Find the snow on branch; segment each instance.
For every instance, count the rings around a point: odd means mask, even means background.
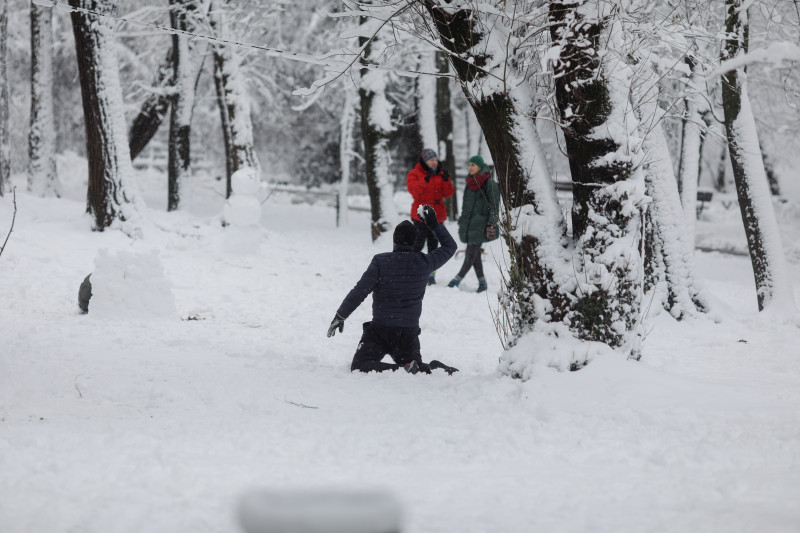
[[[800,62],[800,46],[789,42],[776,42],[765,48],[752,51],[722,62],[719,67],[710,73],[707,80],[723,75],[728,72],[742,68],[752,64],[767,62],[772,64],[778,66],[786,62]]]
[[[293,52],[263,45],[191,32],[131,18],[107,14],[80,7],[75,7],[57,1],[45,0],[35,0],[35,3],[65,10],[71,12],[78,12],[93,16],[105,18],[147,28],[159,33],[182,35],[223,45],[254,49],[269,57],[273,57],[320,66],[324,67],[328,73],[323,79],[316,82],[308,89],[300,89],[296,94],[306,96],[314,93],[346,73],[359,58],[363,48],[356,51],[347,49],[342,49],[319,55],[315,55]],[[412,77],[422,74],[436,76],[449,76],[441,73],[425,73],[377,64],[363,64],[358,67],[376,70],[385,70]],[[402,11],[408,8],[407,4],[395,12],[395,16],[399,15]],[[390,16],[385,19],[385,23],[394,18]]]

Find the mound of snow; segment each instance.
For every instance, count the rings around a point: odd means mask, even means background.
[[[177,314],[170,284],[164,274],[162,265],[157,252],[135,253],[123,251],[111,252],[102,248],[95,259],[95,268],[91,276],[92,290],[92,297],[89,307],[89,314],[96,317],[119,319],[153,319],[176,318]]]

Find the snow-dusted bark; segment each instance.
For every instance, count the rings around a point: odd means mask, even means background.
[[[731,162],[754,274],[759,311],[772,308],[779,314],[796,312],[792,288],[774,212],[771,194],[761,154],[754,118],[747,91],[747,75],[744,68],[727,71],[723,76],[722,95],[726,131]],[[726,39],[721,58],[722,62],[735,60],[747,51],[748,22],[746,6],[749,2],[738,0],[726,0],[727,13],[726,22]]]
[[[533,94],[525,74],[507,66],[508,43],[516,35],[524,35],[524,31],[506,26],[507,18],[485,14],[477,3],[465,2],[460,10],[443,3],[429,1],[424,3],[433,17],[442,44],[452,52],[450,59],[456,75],[482,129],[494,162],[507,212],[503,223],[509,249],[510,262],[504,304],[509,313],[510,329],[507,342],[509,350],[504,355],[503,370],[511,375],[527,378],[536,355],[519,343],[524,336],[545,323],[567,323],[576,283],[567,247],[566,228],[532,116]],[[562,368],[569,368],[571,352],[562,361],[551,363]],[[585,351],[576,357],[585,357]]]
[[[694,235],[689,227],[681,205],[667,141],[661,123],[661,111],[653,104],[647,111],[649,115],[642,125],[647,132],[643,144],[646,158],[644,168],[647,195],[652,199],[647,212],[645,254],[646,258],[645,277],[645,289],[655,291],[654,298],[677,319],[681,319],[687,314],[691,315],[707,307],[694,279]],[[692,206],[692,219],[696,215]]]
[[[694,226],[700,139],[688,140],[689,132],[685,134],[682,148],[684,153],[696,150],[695,156],[683,157],[682,162],[692,160],[691,168],[686,170],[692,184],[688,207],[681,205],[681,198],[664,127],[664,110],[659,106],[662,75],[656,68],[642,68],[637,70],[636,82],[631,84],[631,100],[639,123],[639,135],[642,139],[643,165],[647,194],[651,200],[646,213],[644,250],[645,254],[645,291],[655,293],[649,300],[654,305],[660,305],[672,314],[678,320],[703,310],[708,306],[695,282],[694,273]],[[656,53],[644,46],[627,45],[628,49],[640,49],[644,57],[654,57]],[[685,125],[699,131],[700,124],[693,122]],[[698,112],[692,121],[702,121],[702,115]],[[700,84],[700,79],[695,71],[694,83]],[[700,106],[690,101],[690,106],[695,110]],[[686,144],[694,144],[690,150]]]
[[[153,85],[150,89],[151,93],[141,105],[139,112],[133,121],[129,133],[129,148],[132,160],[140,154],[155,135],[170,108],[170,98],[173,81],[173,70],[172,49],[170,48],[163,63],[158,67]]]
[[[61,187],[56,170],[56,131],[54,119],[53,80],[53,35],[52,8],[31,4],[31,110],[29,139],[28,190],[37,195],[45,197],[51,196],[61,197]]]
[[[231,193],[230,183],[231,175],[236,171],[244,167],[254,168],[260,175],[261,167],[254,148],[250,101],[245,88],[246,79],[241,67],[241,54],[236,48],[222,44],[214,44],[213,49],[215,68],[214,75],[222,121],[223,135],[226,147],[227,195]],[[212,7],[211,22],[218,36],[225,38],[232,36],[223,12],[215,13]]]
[[[141,235],[140,214],[133,175],[123,113],[123,101],[114,41],[113,19],[108,18],[116,13],[115,3],[111,0],[70,0],[70,6],[83,9],[71,13],[83,104],[89,174],[87,198],[87,210],[94,219],[94,230],[101,231],[113,224],[130,236],[135,237]]]
[[[604,342],[638,357],[644,331],[641,317],[643,269],[643,260],[640,254],[644,207],[646,203],[644,174],[641,167],[642,139],[637,130],[639,123],[629,99],[633,75],[623,51],[623,29],[612,5],[602,1],[565,1],[550,2],[553,65],[557,100],[573,182],[573,239],[575,243],[575,270],[579,286],[570,316],[572,327],[580,339]]]
[[[11,151],[10,146],[9,123],[9,85],[7,64],[8,16],[8,2],[4,0],[0,4],[0,197],[10,187],[10,155]]]
[[[340,180],[338,206],[339,204],[339,219],[336,223],[345,224],[348,219],[348,208],[347,197],[351,173],[351,163],[354,151],[353,140],[353,135],[356,117],[355,100],[355,90],[347,83],[344,88],[345,96],[340,123],[340,133],[339,152],[341,179]]]
[[[168,211],[177,210],[180,200],[181,183],[190,177],[190,149],[191,123],[194,105],[198,65],[192,52],[188,36],[176,33],[172,35],[173,84],[168,151]],[[194,20],[198,13],[199,2],[195,0],[170,0],[170,16],[172,28],[189,32],[195,27]]]
[[[691,73],[689,78],[685,103],[685,114],[683,118],[681,150],[678,177],[680,199],[686,223],[686,229],[689,233],[686,238],[691,241],[691,247],[694,248],[694,242],[698,185],[700,173],[701,156],[705,127],[703,118],[708,109],[706,101],[701,94],[704,90],[704,83],[696,61],[687,56],[687,61]]]
[[[391,119],[392,105],[387,98],[388,73],[382,70],[361,69],[359,80],[359,90],[361,113],[361,124],[366,164],[366,179],[371,202],[371,235],[374,242],[382,233],[392,230],[398,218],[398,214],[393,199],[394,188],[391,172],[391,159],[389,143],[389,135],[395,129]],[[362,62],[373,62],[385,52],[385,44],[379,31],[364,51]]]

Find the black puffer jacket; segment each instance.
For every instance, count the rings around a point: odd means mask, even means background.
[[[372,291],[373,295],[373,322],[380,325],[400,327],[418,327],[422,308],[422,303],[430,273],[445,264],[455,253],[457,245],[443,224],[439,224],[434,232],[442,246],[427,254],[414,251],[413,246],[395,245],[393,251],[375,255],[369,266],[355,286],[347,295],[336,314],[346,319],[366,298]]]

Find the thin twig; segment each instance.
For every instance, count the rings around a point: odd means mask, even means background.
[[[12,188],[13,203],[14,209],[12,219],[11,226],[3,244],[0,248],[0,256],[4,250],[12,231],[13,231],[15,219],[17,211],[16,197],[15,195],[16,187]]]
[[[291,401],[284,398],[284,402],[293,405],[303,408],[310,409],[318,409],[318,407],[314,406],[310,406],[303,404]]]
[[[81,390],[79,389],[77,381],[78,379],[82,374],[77,374],[74,380],[74,386],[79,395],[79,398],[82,399],[83,397]]]

